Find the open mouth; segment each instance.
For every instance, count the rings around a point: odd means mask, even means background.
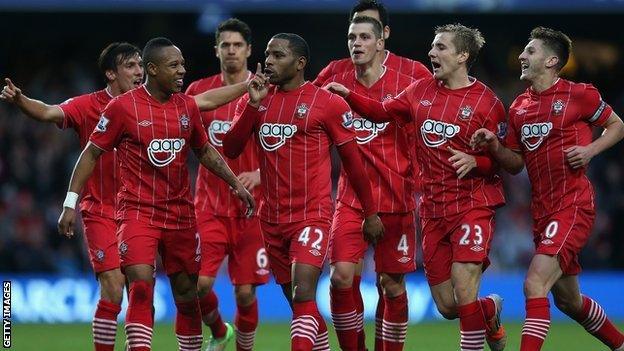
[[[434,71],[440,68],[441,68],[441,64],[437,62],[433,62],[432,60],[431,64]]]
[[[138,78],[140,79],[134,79],[132,83],[135,88],[140,86],[142,83],[142,78]]]
[[[274,73],[274,71],[268,68],[265,68],[264,71],[265,76],[268,78],[270,78]]]
[[[183,86],[183,79],[176,79],[175,82],[176,86],[181,87]]]
[[[354,50],[352,53],[353,56],[360,55],[364,54],[364,51],[362,50]]]
[[[521,70],[524,71],[529,68],[529,64],[526,62],[521,62]]]

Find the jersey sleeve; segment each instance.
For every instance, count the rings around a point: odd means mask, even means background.
[[[190,98],[189,102],[190,108],[191,128],[191,133],[190,144],[191,148],[195,149],[199,149],[203,147],[208,141],[208,137],[202,121],[201,114],[194,100]]]
[[[417,86],[419,81],[416,81],[412,83],[404,90],[395,97],[391,99],[385,100],[382,105],[385,111],[395,119],[400,125],[404,125],[412,120],[411,109],[411,99]]]
[[[312,83],[313,84],[318,87],[323,87],[334,74],[333,69],[334,62],[330,62],[325,68],[323,68],[316,78]]]
[[[599,92],[592,84],[586,84],[581,99],[580,105],[581,111],[581,117],[593,125],[602,126],[613,112],[613,110],[610,105],[603,101]]]
[[[185,95],[193,96],[197,95],[197,91],[198,81],[195,81],[188,86],[185,92]]]
[[[425,65],[420,62],[417,61],[413,61],[413,66],[412,77],[417,80],[418,79],[427,78],[432,76],[431,72],[429,71]]]
[[[486,117],[485,122],[483,127],[488,129],[496,134],[500,142],[504,142],[508,129],[505,109],[501,101],[497,98],[495,98],[492,105],[490,110]]]
[[[111,151],[118,145],[124,132],[124,127],[125,113],[121,102],[117,99],[113,99],[106,107],[103,111],[97,124],[90,137],[90,142],[99,148],[105,151]]]
[[[82,100],[81,96],[76,98],[71,98],[58,105],[63,113],[63,119],[61,123],[57,123],[58,128],[63,129],[72,128],[76,129],[80,126],[80,122],[82,118],[81,107],[83,98]]]
[[[518,126],[516,126],[514,118],[515,110],[510,109],[509,117],[507,121],[506,128],[507,128],[505,137],[504,138],[504,146],[514,151],[519,152],[521,151],[521,147],[520,143]]]
[[[325,109],[324,117],[322,121],[323,127],[335,145],[339,146],[348,142],[355,138],[355,133],[351,127],[353,120],[353,114],[348,104],[342,98],[337,95],[331,94]]]

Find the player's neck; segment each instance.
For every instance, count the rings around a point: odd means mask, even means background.
[[[165,102],[169,101],[170,98],[172,94],[165,92],[158,88],[157,83],[156,83],[152,81],[148,78],[145,84],[145,88],[149,95],[156,100],[161,103],[165,103]]]
[[[222,78],[224,85],[231,85],[235,84],[240,83],[249,79],[250,77],[250,73],[248,70],[244,69],[243,70],[235,72],[227,72],[226,70],[222,70]]]
[[[291,80],[279,86],[279,90],[284,91],[286,92],[295,90],[302,86],[305,82],[303,75],[298,75]]]
[[[113,97],[115,97],[121,94],[122,93],[120,88],[115,84],[114,85],[108,84],[107,85],[105,89],[108,94]]]
[[[538,93],[540,93],[548,89],[554,85],[557,81],[559,79],[558,75],[549,74],[545,73],[545,74],[539,76],[532,80],[531,85],[532,90]]]
[[[375,60],[363,65],[356,65],[356,77],[358,81],[366,87],[370,87],[378,81],[384,72],[385,72],[386,68]]]
[[[453,74],[455,75],[450,75],[447,79],[443,80],[442,81],[444,87],[451,90],[460,89],[468,86],[472,84],[467,74]]]

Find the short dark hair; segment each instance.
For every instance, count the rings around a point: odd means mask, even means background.
[[[116,71],[118,65],[136,55],[141,55],[140,49],[136,46],[126,42],[113,42],[105,47],[100,54],[97,63],[100,70],[103,74],[107,71],[110,70]]]
[[[540,26],[533,29],[530,34],[529,40],[536,39],[542,40],[545,46],[553,52],[558,57],[559,61],[556,68],[559,71],[567,64],[572,47],[572,40],[567,35],[560,31]]]
[[[215,39],[217,44],[219,43],[220,33],[227,31],[236,32],[240,33],[243,38],[247,44],[251,44],[252,38],[252,33],[250,27],[244,22],[236,18],[231,18],[224,21],[219,24],[215,33]]]
[[[383,34],[383,29],[380,22],[374,18],[373,17],[365,16],[359,16],[357,17],[356,17],[351,20],[351,24],[356,24],[367,23],[372,25],[374,34],[375,35],[377,39],[382,38]]]
[[[145,45],[142,53],[144,65],[146,67],[149,62],[156,63],[160,59],[159,54],[160,49],[164,47],[169,47],[175,45],[168,39],[163,37],[151,38]]]
[[[435,34],[446,33],[446,32],[454,34],[453,43],[458,53],[465,52],[469,54],[467,62],[467,67],[469,68],[476,62],[479,52],[485,43],[485,39],[479,30],[475,28],[470,28],[458,23],[435,27]]]
[[[288,40],[289,44],[289,48],[293,51],[294,54],[300,57],[302,56],[305,57],[308,63],[310,59],[310,50],[308,45],[306,41],[300,36],[296,34],[292,33],[278,33],[271,38],[274,39],[281,39]]]
[[[360,12],[368,10],[375,10],[378,12],[382,27],[383,28],[389,24],[389,16],[387,10],[383,4],[379,1],[375,0],[359,0],[357,4],[352,7],[349,17],[350,22],[353,18],[353,17],[356,12]]]

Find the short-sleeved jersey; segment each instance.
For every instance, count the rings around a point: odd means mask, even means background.
[[[115,218],[115,203],[118,190],[116,158],[115,151],[103,153],[98,160],[91,176],[87,181],[81,195],[80,207],[81,211],[107,218]],[[60,129],[73,128],[79,136],[81,149],[85,147],[91,134],[98,122],[101,113],[113,97],[105,89],[69,99],[59,105],[64,115],[63,121],[57,125]]]
[[[400,73],[416,79],[431,77],[431,73],[422,63],[405,57],[399,56],[387,50],[385,50],[386,56],[384,60],[383,65]],[[324,68],[321,71],[313,82],[314,85],[321,87],[330,82],[331,77],[337,74],[350,71],[354,69],[354,65],[350,57],[332,61]]]
[[[472,172],[462,179],[458,179],[456,172],[448,158],[452,156],[449,147],[468,154],[475,154],[470,145],[471,136],[478,128],[486,128],[502,136],[505,129],[505,111],[501,102],[489,88],[474,78],[469,86],[452,90],[443,86],[441,82],[432,78],[425,78],[415,82],[394,99],[383,102],[383,108],[392,114],[392,110],[410,111],[408,115],[402,112],[402,116],[410,116],[403,123],[415,123],[417,158],[420,168],[422,200],[420,215],[425,218],[436,218],[464,212],[476,207],[496,207],[504,204],[504,196],[501,179],[495,174],[484,176]]]
[[[352,120],[352,113],[346,102],[340,97],[307,82],[300,87],[289,92],[281,91],[275,86],[270,87],[268,94],[261,102],[257,112],[259,116],[254,125],[255,140],[258,145],[259,159],[264,202],[260,211],[260,218],[264,221],[275,223],[286,223],[317,219],[330,220],[332,212],[330,148],[332,144],[341,145],[356,139],[353,130],[348,127]],[[244,95],[237,108],[236,120],[248,109],[255,109],[248,104],[249,95]]]
[[[514,100],[509,111],[509,132],[506,139],[507,146],[513,150],[523,153],[532,189],[532,213],[534,218],[538,219],[570,206],[593,207],[594,192],[591,184],[585,173],[585,168],[573,169],[566,160],[565,150],[576,145],[586,146],[592,142],[592,125],[599,126],[604,124],[614,110],[603,101],[597,89],[589,84],[576,83],[560,79],[551,87],[539,94],[530,88]]]
[[[379,212],[390,213],[402,213],[411,211],[415,208],[413,176],[413,168],[409,151],[410,146],[406,138],[404,128],[400,128],[396,122],[374,123],[354,113],[354,117],[350,126],[357,135],[356,139],[362,152],[365,168],[371,182],[372,194]],[[335,75],[328,80],[342,84],[350,90],[361,95],[366,96],[380,102],[396,96],[413,82],[412,78],[401,74],[387,67],[380,78],[371,87],[367,87],[358,81],[354,69]],[[339,181],[337,200],[350,206],[361,209],[362,207],[348,179],[346,172],[342,169]]]
[[[120,220],[132,218],[157,227],[172,229],[184,229],[194,227],[196,222],[190,189],[188,170],[186,164],[189,148],[199,149],[209,141],[202,124],[199,110],[193,98],[179,93],[173,94],[167,102],[162,103],[153,98],[147,91],[144,85],[113,99],[103,112],[89,141],[106,152],[116,147],[119,160],[121,189],[117,204],[117,218]]]
[[[201,166],[197,176],[194,201],[197,218],[209,214],[227,217],[244,217],[246,209],[241,201],[233,193],[230,186],[213,173]],[[201,112],[202,121],[212,146],[223,155],[222,139],[230,128],[236,109],[237,99],[214,110]],[[238,158],[234,159],[224,158],[231,169],[237,175],[243,172],[256,171],[259,167],[257,157],[256,147],[254,143],[249,143]],[[192,82],[185,93],[192,96],[200,94],[208,90],[224,86],[222,73]],[[251,191],[258,204],[260,199],[260,187],[256,187]]]

